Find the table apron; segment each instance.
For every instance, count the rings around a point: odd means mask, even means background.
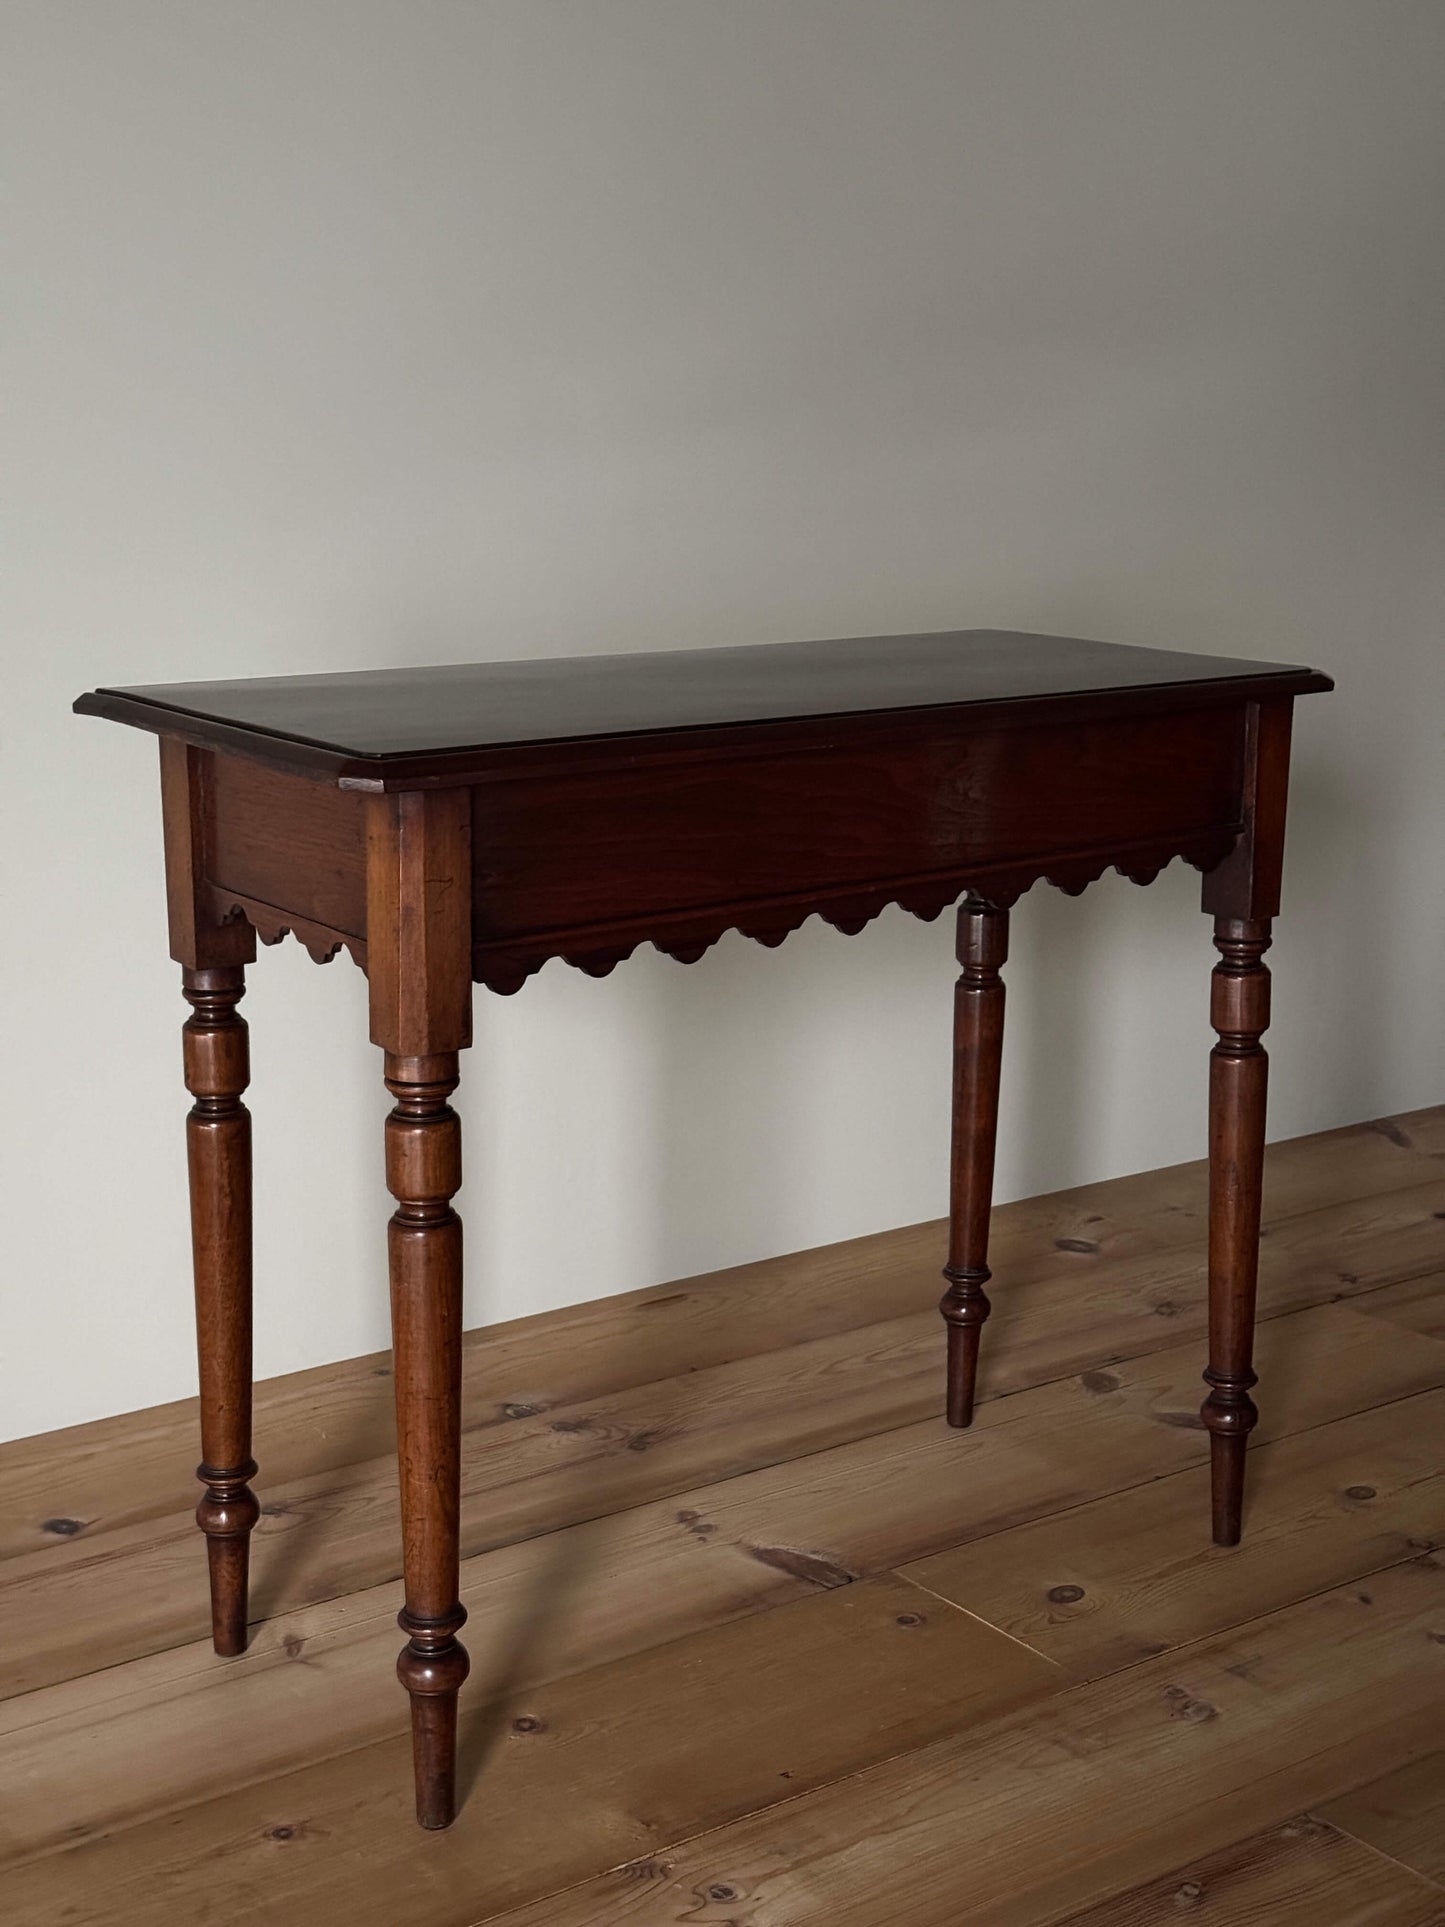
[[[1243,706],[1173,715],[957,733],[748,756],[669,769],[610,770],[488,786],[473,793],[474,929],[478,945],[506,944],[527,937],[661,923],[671,929],[707,911],[736,918],[786,904],[995,876],[1042,875],[1058,860],[1110,862],[1191,853],[1232,839],[1242,822]]]
[[[1247,702],[1167,713],[980,727],[848,733],[806,748],[769,746],[676,764],[637,764],[620,755],[615,766],[492,778],[472,788],[472,926],[474,975],[498,989],[512,989],[551,955],[603,969],[648,937],[678,955],[695,955],[731,927],[773,942],[815,911],[853,929],[893,901],[932,916],[968,888],[1005,903],[1042,876],[1076,889],[1112,865],[1144,880],[1177,855],[1208,868],[1230,850],[1244,822]],[[366,812],[391,803],[214,751],[205,784],[205,877],[215,915],[246,914],[268,939],[291,927],[317,952],[334,936],[363,958],[367,931]]]

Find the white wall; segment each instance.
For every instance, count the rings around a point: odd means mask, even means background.
[[[1445,12],[1438,0],[133,0],[129,0],[7,0],[4,111],[15,179],[13,471],[3,722],[5,1264],[0,1435],[20,1435],[191,1390],[177,971],[166,959],[154,743],[67,711],[84,686],[123,682],[996,624],[1321,664],[1340,687],[1299,707],[1291,874],[1278,941],[1273,1130],[1280,1135],[1445,1099],[1442,1053],[1442,352]],[[470,1324],[935,1215],[944,1208],[951,930],[892,913],[851,941],[813,924],[772,954],[733,938],[687,970],[648,951],[600,985],[553,964],[513,1001],[478,993],[477,1045],[464,1062]],[[1075,903],[1040,889],[1016,911],[1000,1193],[1009,1197],[1199,1154],[1212,954],[1193,871],[1174,869],[1146,893],[1113,878]],[[320,971],[288,943],[252,972],[259,1375],[385,1345],[380,1064],[365,1038],[364,982],[346,960]]]

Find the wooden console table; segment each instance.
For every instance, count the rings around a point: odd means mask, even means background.
[[[100,690],[75,706],[159,735],[171,947],[192,1012],[184,1028],[204,1489],[196,1516],[207,1537],[215,1650],[236,1655],[246,1644],[249,1535],[258,1517],[251,1446],[251,1188],[246,1025],[236,1012],[256,944],[293,932],[319,962],[345,947],[368,974],[371,1039],[385,1051],[387,1185],[397,1201],[389,1236],[405,1587],[399,1674],[411,1697],[418,1819],[434,1829],[452,1820],[457,1693],[468,1671],[458,1582],[461,1224],[450,1203],[461,1182],[459,1119],[448,1104],[470,1036],[471,982],[510,994],[552,956],[601,976],[645,940],[690,963],[731,927],[772,946],[813,913],[852,933],[892,902],[930,919],[959,899],[950,1232],[945,1275],[948,1422],[970,1423],[985,1293],[1009,906],[1041,877],[1074,894],[1111,865],[1142,884],[1177,856],[1204,870],[1203,908],[1215,918],[1210,1111],[1210,1342],[1203,1417],[1211,1436],[1214,1539],[1239,1540],[1250,1398],[1265,1100],[1269,975],[1263,959],[1279,902],[1293,697],[1333,686],[1313,670],[1020,634],[966,633]]]

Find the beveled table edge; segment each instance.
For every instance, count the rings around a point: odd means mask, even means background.
[[[1114,714],[1148,714],[1333,690],[1333,678],[1306,666],[1283,666],[1268,673],[973,700],[965,703],[899,705],[720,723],[695,723],[363,756],[318,739],[228,722],[105,686],[82,694],[72,705],[74,713],[101,717],[351,789],[376,793],[459,785],[537,769],[594,766],[597,762],[680,761],[750,747],[818,747],[832,732],[937,726],[965,728],[973,718],[993,726]]]

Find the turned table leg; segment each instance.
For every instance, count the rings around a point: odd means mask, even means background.
[[[260,1509],[248,1482],[258,1471],[251,1454],[252,1346],[251,1118],[241,1098],[249,1080],[247,1025],[235,1009],[246,988],[242,965],[183,970],[183,993],[193,1010],[183,1029],[185,1081],[195,1101],[187,1122],[188,1154],[200,1384],[202,1462],[197,1471],[205,1489],[195,1516],[207,1539],[214,1647],[221,1655],[238,1655],[246,1646],[249,1542]]]
[[[1270,920],[1217,917],[1214,940],[1221,957],[1212,979],[1211,1022],[1218,1035],[1210,1064],[1209,1364],[1204,1376],[1210,1389],[1201,1411],[1211,1439],[1213,1537],[1217,1544],[1230,1547],[1240,1541],[1247,1441],[1259,1414],[1249,1393],[1258,1380],[1252,1366],[1260,1226],[1268,1060],[1259,1038],[1269,1023],[1270,975],[1263,958],[1271,937]]]
[[[981,1331],[991,1309],[985,1287],[990,1278],[987,1256],[995,1151],[1005,991],[999,972],[1007,956],[1008,912],[970,897],[959,907],[956,954],[962,969],[955,990],[954,1047],[949,1251],[943,1275],[949,1284],[939,1306],[947,1325],[947,1421],[953,1427],[966,1427],[972,1422]]]
[[[451,1201],[461,1183],[460,1121],[448,1102],[459,1081],[459,1052],[471,1038],[470,794],[465,788],[374,795],[368,806],[368,975],[372,1038],[384,1051],[385,1081],[396,1102],[386,1124],[386,1177],[397,1204],[388,1231],[405,1600],[398,1622],[408,1637],[396,1670],[410,1697],[417,1819],[427,1829],[445,1828],[455,1816],[457,1698],[470,1666],[457,1635],[467,1617],[459,1599],[462,1282],[462,1227]]]
[[[1211,1054],[1209,1092],[1209,1356],[1202,1419],[1210,1434],[1213,1538],[1220,1546],[1234,1546],[1241,1538],[1247,1440],[1258,1414],[1250,1393],[1257,1381],[1252,1361],[1257,1285],[1268,1063],[1260,1039],[1270,1019],[1270,976],[1264,958],[1280,906],[1291,725],[1291,702],[1278,700],[1249,705],[1245,725],[1241,834],[1231,853],[1203,880],[1202,905],[1213,920],[1214,943],[1221,956],[1212,978],[1211,1022],[1219,1038]]]
[[[386,1082],[397,1103],[386,1124],[387,1182],[398,1204],[388,1228],[406,1603],[398,1619],[409,1640],[398,1660],[398,1674],[411,1699],[418,1820],[427,1828],[445,1828],[454,1816],[457,1695],[469,1669],[468,1656],[456,1637],[467,1616],[459,1601],[459,1528],[462,1289],[462,1227],[450,1201],[461,1183],[460,1122],[447,1101],[459,1081],[457,1052],[419,1058],[386,1055]]]

